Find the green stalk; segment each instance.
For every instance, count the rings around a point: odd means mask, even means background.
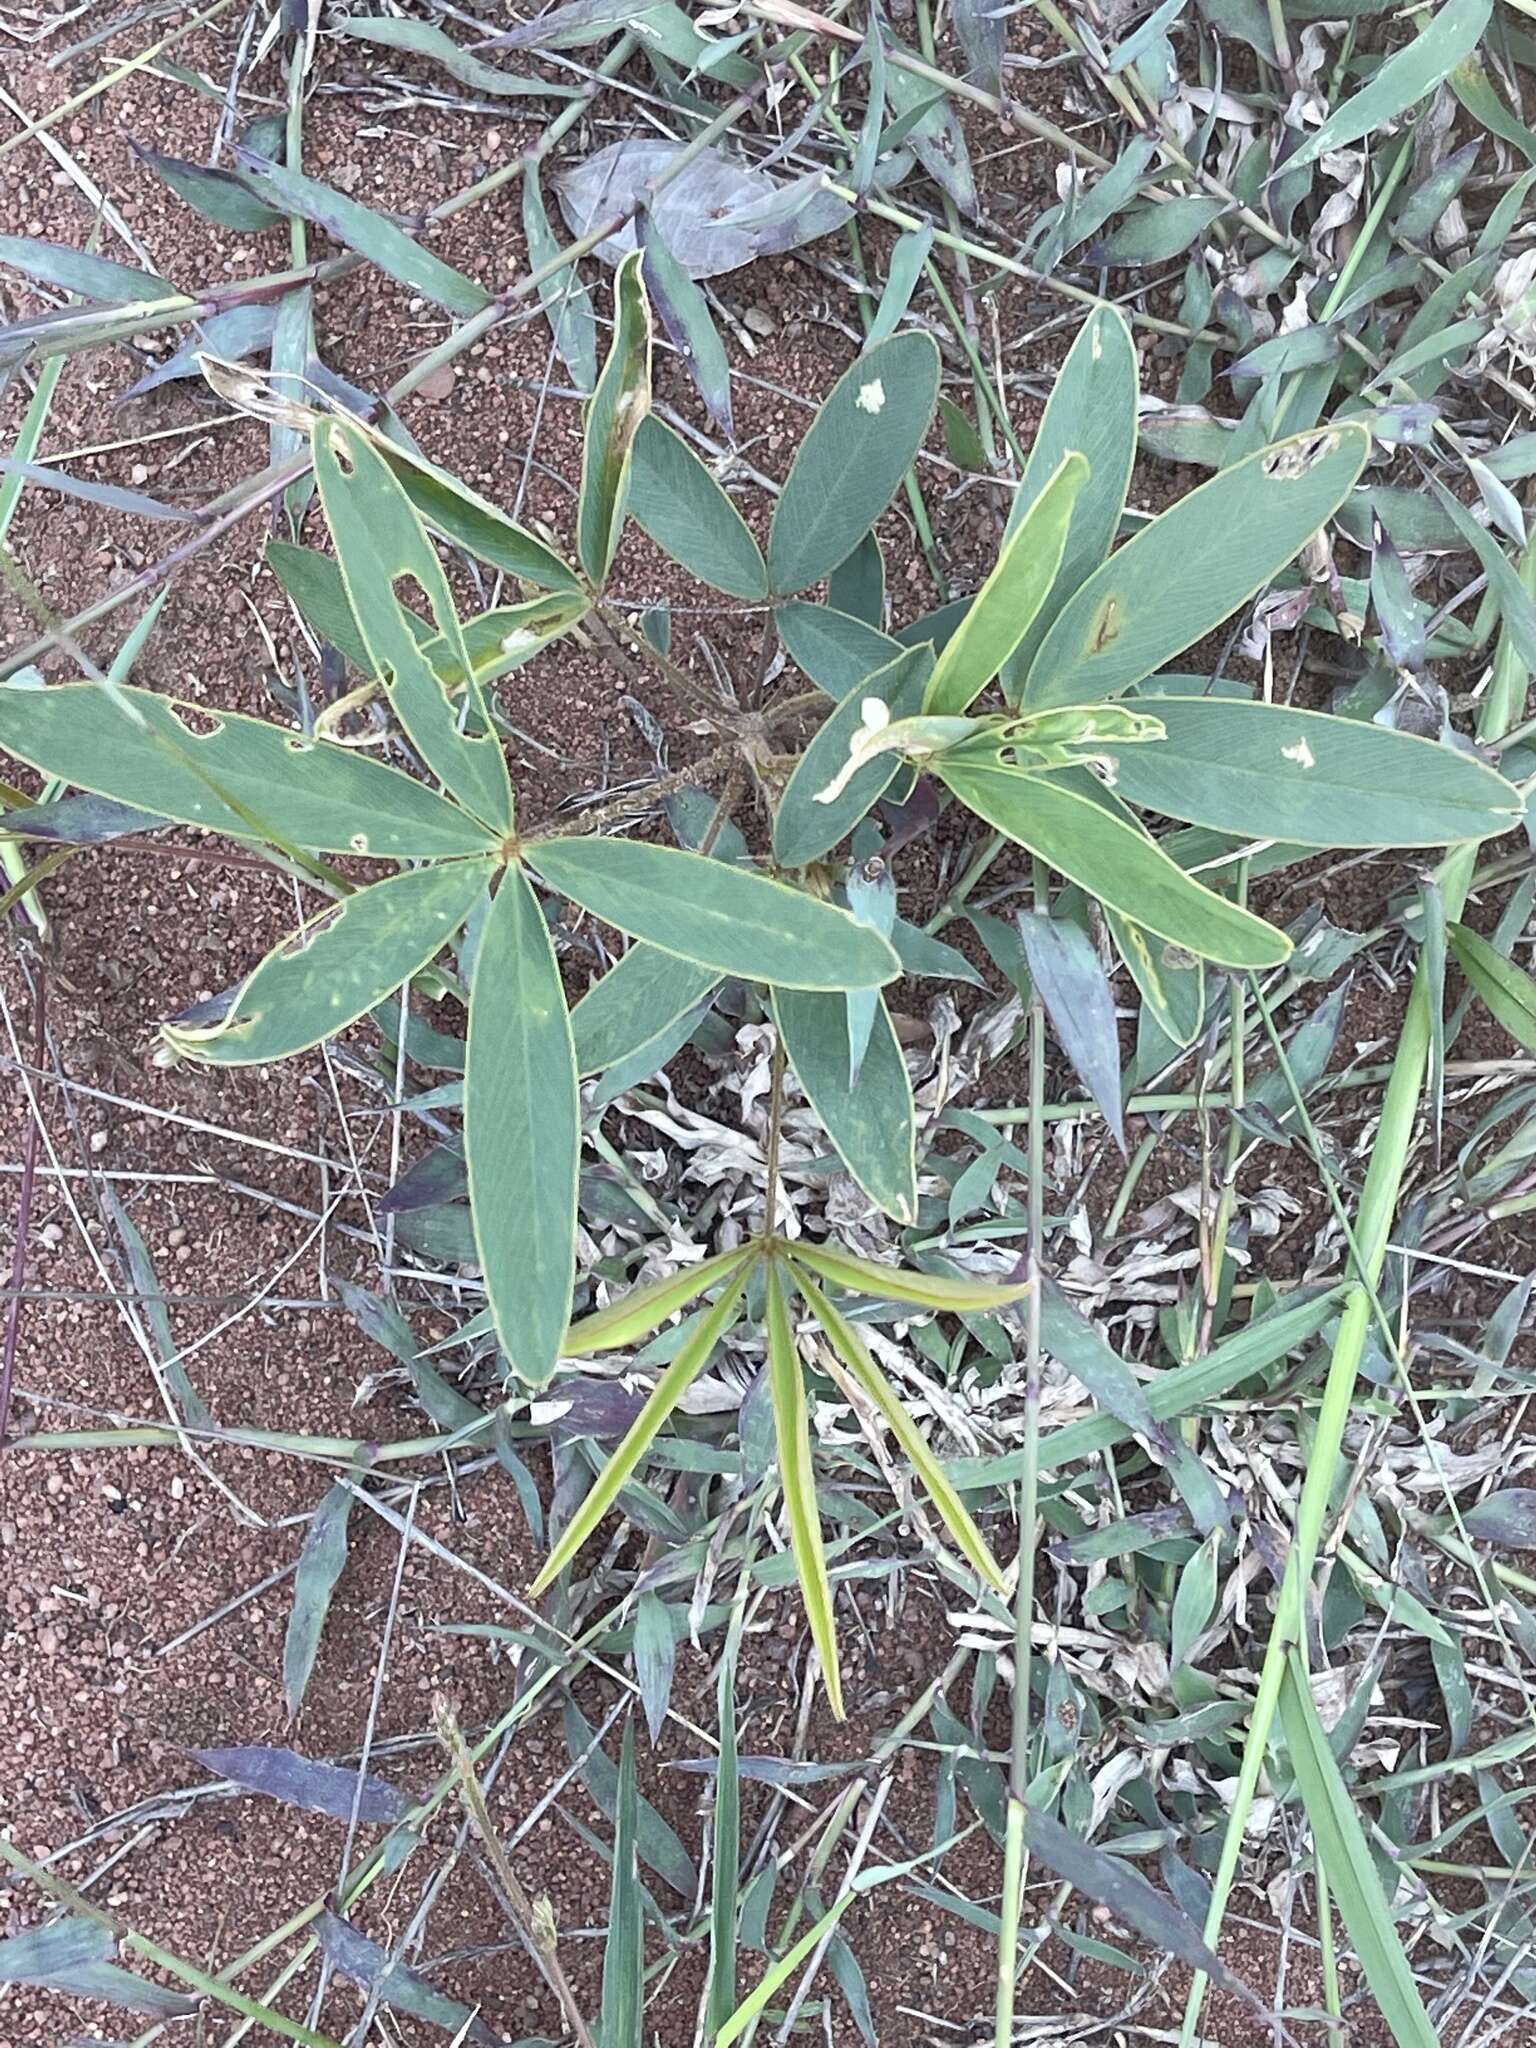
[[[1027,1144],[1028,1220],[1027,1256],[1030,1291],[1025,1300],[1025,1413],[1014,1614],[1012,1715],[994,2035],[995,2048],[1011,2048],[1018,1965],[1018,1933],[1023,1910],[1027,1863],[1024,1837],[1030,1779],[1033,1588],[1038,1497],[1041,1364],[1041,1292],[1043,1265],[1045,1013],[1038,991],[1032,991],[1030,1004],[1029,1121]],[[1035,901],[1042,907],[1046,896],[1043,863],[1033,859]]]

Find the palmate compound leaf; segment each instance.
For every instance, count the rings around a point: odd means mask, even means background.
[[[845,1719],[831,1587],[822,1540],[804,1381],[788,1309],[780,1263],[770,1259],[766,1269],[765,1327],[768,1375],[774,1418],[780,1481],[800,1588],[831,1711],[837,1720]]]
[[[585,413],[581,487],[578,511],[578,549],[583,569],[594,587],[601,588],[609,573],[622,531],[629,491],[635,436],[651,405],[652,320],[642,278],[639,252],[624,258],[614,277],[614,332],[612,344]]]
[[[383,679],[394,712],[420,754],[447,791],[495,831],[511,828],[512,793],[500,742],[492,730],[478,680],[466,684],[467,706],[457,707],[446,694],[397,600],[397,584],[405,583],[424,599],[457,667],[472,678],[472,666],[444,570],[404,489],[372,441],[358,429],[337,419],[319,419],[313,428],[314,469],[351,607],[375,671]]]
[[[1089,466],[1081,453],[1067,451],[1034,501],[1004,541],[995,566],[936,662],[923,706],[930,714],[947,715],[966,712],[989,681],[1005,666],[1033,624],[1054,583],[1065,552],[1075,506],[1090,478]]]
[[[738,1316],[750,1270],[758,1262],[758,1248],[753,1245],[727,1266],[723,1288],[713,1308],[698,1321],[672,1361],[664,1367],[638,1418],[596,1478],[589,1492],[570,1520],[530,1588],[530,1596],[538,1596],[568,1566],[591,1535],[636,1469],[652,1441]]]
[[[176,1054],[214,1065],[261,1064],[313,1047],[350,1025],[426,966],[460,927],[492,877],[492,862],[472,859],[443,862],[389,876],[333,904],[272,950],[236,994],[224,1019],[210,1026],[170,1022],[162,1027],[167,1044]]]
[[[1021,700],[1027,708],[1101,701],[1137,683],[1220,624],[1271,580],[1331,516],[1355,483],[1370,449],[1370,432],[1358,423],[1337,423],[1275,444],[1226,469],[1162,513],[1109,557],[1066,603],[1042,642],[1024,681]]]
[[[849,367],[821,407],[800,446],[774,512],[768,548],[768,570],[774,591],[787,596],[820,580],[851,553],[884,510],[923,443],[937,400],[939,369],[938,350],[929,336],[904,332],[866,352]]]
[[[441,857],[489,850],[492,836],[477,820],[422,784],[353,748],[308,739],[262,720],[182,702],[121,684],[112,695],[90,682],[36,688],[13,683],[0,686],[0,745],[9,753],[82,789],[239,839],[262,838],[262,824],[288,844],[326,853],[358,852],[393,859]],[[219,799],[217,789],[229,792],[245,814]],[[123,700],[138,717],[126,715],[115,700]]]
[[[857,1076],[851,1079],[847,997],[839,993],[779,989],[772,1009],[795,1073],[850,1174],[881,1209],[902,1225],[916,1222],[915,1114],[910,1077],[885,1003],[877,996],[870,1035]]]
[[[1004,1576],[957,1492],[902,1400],[874,1362],[857,1327],[834,1306],[806,1269],[806,1263],[791,1253],[787,1262],[795,1284],[839,1359],[891,1430],[962,1555],[987,1582],[1000,1591],[1005,1587]]]
[[[548,885],[620,930],[719,973],[790,988],[842,989],[882,985],[900,973],[898,957],[885,939],[838,908],[767,877],[692,853],[633,840],[568,837],[527,843],[523,852],[528,863]]]
[[[573,1285],[580,1139],[580,1099],[570,1022],[548,925],[525,873],[514,865],[503,876],[478,947],[471,993],[465,1080],[465,1149],[474,1233],[498,1336],[514,1371],[530,1384],[544,1384],[554,1372],[569,1318]]]
[[[1280,964],[1292,950],[1286,936],[1253,914],[1219,896],[1179,868],[1129,813],[1122,810],[1085,768],[1045,775],[969,763],[956,767],[940,760],[935,769],[964,805],[1111,908],[1122,911],[1160,939],[1223,965],[1256,968]]]
[[[1512,830],[1524,813],[1520,792],[1495,771],[1451,746],[1371,723],[1273,704],[1203,696],[1169,696],[1160,692],[1148,703],[1167,736],[1117,755],[1115,789],[1124,800],[1162,815],[1239,835],[1323,847],[1437,847]]]

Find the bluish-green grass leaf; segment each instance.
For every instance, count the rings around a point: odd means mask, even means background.
[[[871,1033],[857,1079],[850,1081],[847,999],[838,994],[781,989],[775,994],[774,1013],[797,1076],[849,1173],[884,1212],[903,1225],[916,1222],[915,1116],[910,1078],[885,1003],[877,997]]]
[[[615,1805],[615,1825],[608,1924],[603,1956],[600,2036],[603,2048],[643,2048],[644,1962],[642,1904],[637,1852],[639,1801],[637,1788],[633,1716],[625,1719]]]
[[[877,520],[913,462],[931,422],[938,391],[939,357],[932,339],[922,334],[899,334],[863,354],[849,367],[819,410],[799,448],[774,513],[768,549],[768,570],[774,590],[786,596],[817,582],[844,560]]]
[[[1219,473],[1149,523],[1096,570],[1064,606],[1039,648],[1022,688],[1025,707],[1096,702],[1132,686],[1219,625],[1270,581],[1330,517],[1356,481],[1370,448],[1369,432],[1357,424],[1336,424],[1268,447]]]
[[[15,269],[25,276],[92,302],[120,305],[148,302],[176,296],[176,288],[160,277],[107,258],[29,236],[0,234],[0,266]]]
[[[1453,747],[1371,723],[1278,705],[1212,697],[1159,695],[1149,706],[1165,728],[1166,738],[1123,750],[1117,758],[1115,790],[1123,799],[1156,813],[1249,838],[1266,838],[1322,847],[1410,847],[1443,845],[1510,831],[1523,815],[1519,791],[1491,769]]]
[[[773,834],[774,857],[782,867],[801,867],[820,858],[853,830],[887,789],[903,763],[895,752],[877,755],[854,774],[831,801],[822,801],[822,795],[847,765],[851,741],[863,730],[863,706],[871,698],[888,707],[893,721],[916,715],[931,684],[932,658],[927,646],[903,651],[842,698],[801,755],[775,811]]]
[[[721,974],[793,988],[843,989],[884,984],[900,972],[897,957],[886,940],[836,907],[772,879],[691,853],[631,840],[570,837],[534,842],[525,848],[526,859],[548,884],[617,928]]]
[[[312,450],[321,497],[353,613],[376,673],[383,679],[393,710],[427,764],[448,791],[494,830],[510,828],[513,803],[506,763],[477,681],[467,683],[467,707],[451,702],[411,627],[397,593],[402,586],[423,598],[457,665],[468,676],[473,672],[446,575],[406,491],[373,441],[353,426],[331,418],[316,423]]]
[[[290,1718],[298,1715],[315,1665],[334,1590],[346,1563],[348,1552],[348,1523],[356,1496],[351,1484],[339,1481],[328,1490],[316,1509],[302,1547],[295,1572],[293,1601],[285,1635],[283,1662],[284,1690]]]
[[[1017,703],[1022,679],[1048,629],[1069,598],[1108,555],[1119,526],[1137,446],[1138,358],[1129,327],[1117,308],[1105,304],[1090,313],[1055,379],[1010,513],[1005,538],[1028,515],[1070,449],[1082,453],[1089,473],[1072,509],[1066,545],[1053,585],[1002,671],[1004,695]]]
[[[1004,769],[970,765],[944,768],[943,780],[968,808],[1106,904],[1125,913],[1161,939],[1228,966],[1263,967],[1281,963],[1292,949],[1285,936],[1251,913],[1221,897],[1182,870],[1135,821],[1110,807],[1085,770],[1067,776],[1023,775]]]
[[[305,1050],[342,1031],[429,964],[464,921],[492,876],[490,860],[464,860],[407,870],[367,886],[326,909],[277,946],[237,992],[224,1019],[210,1026],[167,1022],[162,1031],[169,1046],[178,1054],[214,1065],[262,1064]]]
[[[565,83],[552,83],[530,72],[512,72],[486,63],[454,41],[442,30],[425,21],[354,15],[346,15],[329,23],[333,33],[413,55],[440,66],[452,77],[480,95],[492,97],[539,97],[566,100],[580,95],[581,86]]]
[[[575,389],[585,396],[593,392],[598,376],[597,321],[590,289],[582,279],[575,261],[543,278],[538,286],[540,303],[548,319],[556,352],[568,370]],[[536,160],[528,159],[523,178],[522,217],[529,262],[533,270],[542,270],[561,253],[547,214]]]
[[[569,1016],[549,930],[535,894],[520,867],[506,870],[481,935],[472,984],[465,1080],[465,1145],[474,1232],[499,1339],[513,1370],[530,1385],[546,1383],[556,1368],[570,1313],[573,1284],[580,1133],[579,1089]]]
[[[638,219],[643,275],[649,298],[667,334],[680,355],[709,412],[729,440],[735,440],[732,412],[729,361],[702,288],[673,254],[648,207],[641,209]]]
[[[10,754],[83,790],[238,839],[262,838],[264,823],[276,838],[313,851],[424,859],[490,850],[487,829],[435,791],[353,748],[310,739],[262,720],[172,699],[122,684],[111,694],[90,683],[36,687],[0,684],[0,745]],[[237,800],[242,811],[222,802],[210,782]],[[124,700],[138,716],[125,716],[117,700]]]
[[[1057,576],[1064,554],[1076,503],[1089,479],[1089,467],[1082,454],[1068,450],[1027,511],[1005,538],[997,562],[963,620],[936,661],[925,698],[925,710],[938,715],[963,714],[1014,653],[1035,620]]]
[[[1453,954],[1471,986],[1501,1026],[1527,1051],[1536,1052],[1536,980],[1498,952],[1485,938],[1461,923],[1452,923],[1446,931]]]
[[[1118,1031],[1113,994],[1094,945],[1082,927],[1066,919],[1054,919],[1040,911],[1020,911],[1016,918],[1032,981],[1063,1050],[1100,1109],[1123,1155],[1125,1151]]]
[[[585,413],[581,488],[578,512],[578,549],[582,565],[593,587],[603,587],[619,543],[626,510],[635,436],[651,405],[652,320],[642,280],[640,254],[635,251],[621,262],[614,278],[614,333],[610,350]]]
[[[133,156],[160,177],[182,200],[207,219],[243,233],[257,233],[282,223],[286,214],[255,195],[239,176],[228,170],[184,160],[133,141],[129,143]]]
[[[767,571],[760,550],[744,520],[720,485],[680,436],[653,416],[646,417],[636,434],[630,485],[630,511],[637,522],[668,555],[709,586],[749,601],[762,600],[768,593]]]

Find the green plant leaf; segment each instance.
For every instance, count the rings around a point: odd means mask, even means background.
[[[637,522],[670,557],[708,585],[751,602],[768,595],[767,571],[755,540],[729,497],[683,439],[652,415],[645,418],[636,434],[630,488],[630,511]]]
[[[531,1598],[542,1593],[576,1556],[638,1467],[647,1449],[689,1386],[708,1363],[718,1343],[737,1318],[750,1267],[757,1262],[755,1248],[741,1255],[714,1307],[697,1322],[671,1362],[663,1369],[639,1416],[598,1475],[529,1589]]]
[[[288,843],[321,852],[363,852],[386,859],[431,858],[490,850],[490,835],[475,819],[421,783],[353,748],[310,740],[262,720],[187,703],[123,684],[111,695],[93,683],[35,686],[0,685],[0,745],[19,759],[85,790],[242,840],[260,837],[252,817]],[[221,801],[205,776],[245,807],[248,817]],[[131,706],[139,722],[119,709],[118,698]]]
[[[899,1395],[875,1364],[856,1326],[841,1314],[808,1275],[793,1254],[788,1261],[795,1284],[845,1367],[884,1419],[963,1556],[989,1585],[1004,1591],[1006,1579],[960,1497]]]
[[[1470,985],[1502,1027],[1527,1051],[1536,1052],[1536,982],[1471,928],[1455,922],[1446,929],[1450,946]]]
[[[579,1070],[584,1075],[601,1071],[623,1061],[699,1002],[720,981],[717,973],[643,942],[635,942],[578,1001],[570,1014]]]
[[[644,1965],[642,1903],[637,1854],[638,1802],[633,1715],[624,1722],[616,1800],[609,1915],[603,1958],[600,2036],[604,2048],[643,2048]]]
[[[692,853],[631,840],[572,837],[528,843],[524,857],[549,885],[624,932],[720,973],[786,987],[842,989],[882,984],[898,974],[900,965],[889,942],[839,909],[775,880]]]
[[[321,419],[312,433],[316,475],[354,618],[400,723],[445,789],[494,830],[508,830],[512,820],[511,790],[501,744],[492,730],[478,682],[466,684],[470,725],[463,724],[409,625],[396,588],[402,582],[419,590],[461,671],[469,675],[472,667],[444,570],[404,489],[373,442],[360,431],[335,419]]]
[[[439,29],[424,21],[354,15],[332,20],[329,25],[334,33],[415,55],[436,64],[474,92],[491,97],[537,97],[569,99],[580,95],[580,86],[552,83],[538,76],[506,71],[481,61]]]
[[[359,890],[327,908],[274,948],[239,990],[222,1021],[209,1025],[169,1022],[161,1028],[167,1042],[178,1054],[216,1065],[259,1064],[288,1057],[338,1034],[424,968],[460,927],[491,878],[490,860],[461,860],[403,871]]]
[[[923,708],[935,715],[963,714],[1014,653],[1047,598],[1063,560],[1076,502],[1090,479],[1088,465],[1081,454],[1068,450],[1029,508],[1004,541],[998,560],[964,619],[936,661]]]
[[[779,606],[774,616],[787,652],[809,680],[838,701],[901,654],[905,642],[829,605],[796,600]]]
[[[1167,738],[1124,749],[1118,756],[1115,789],[1124,800],[1169,817],[1240,835],[1324,847],[1436,846],[1508,832],[1524,814],[1519,792],[1494,771],[1450,746],[1367,722],[1273,704],[1212,697],[1159,695],[1147,705],[1164,726]]]
[[[211,221],[244,233],[261,232],[284,221],[285,213],[253,195],[241,178],[228,170],[179,159],[131,140],[132,155],[162,179],[187,204]]]
[[[585,415],[581,489],[578,516],[578,548],[582,565],[593,587],[603,587],[618,546],[625,515],[635,436],[651,405],[651,315],[642,280],[640,254],[636,250],[621,262],[614,278],[614,338]]]
[[[970,764],[943,768],[943,780],[968,808],[1110,907],[1121,910],[1163,940],[1224,965],[1262,967],[1282,962],[1292,949],[1282,933],[1187,875],[1138,824],[1112,807],[1086,770],[1067,775],[1029,775]]]
[[[820,1662],[829,1706],[836,1720],[845,1719],[831,1586],[822,1540],[803,1376],[794,1340],[779,1262],[773,1259],[767,1264],[765,1324],[768,1375],[774,1415],[779,1469],[794,1559],[812,1637]]]
[[[1384,59],[1361,90],[1337,107],[1318,129],[1312,131],[1281,167],[1286,172],[1317,162],[1322,156],[1377,132],[1437,89],[1461,61],[1477,49],[1491,18],[1492,0],[1449,0],[1408,45]]]
[[[731,402],[729,361],[701,287],[670,250],[650,209],[642,206],[637,223],[643,257],[642,272],[651,303],[683,361],[710,414],[731,442],[735,439]]]
[[[508,574],[544,588],[581,593],[581,584],[574,571],[544,544],[515,523],[504,512],[413,451],[381,439],[373,445],[405,491],[419,517],[429,529]]]
[[[1097,1103],[1121,1151],[1126,1153],[1117,1020],[1113,994],[1094,944],[1082,927],[1066,918],[1053,918],[1043,911],[1027,910],[1015,914],[1033,986],[1075,1071]]]
[[[889,707],[893,721],[917,714],[930,684],[932,653],[925,647],[899,651],[892,660],[843,697],[800,756],[775,812],[773,832],[774,859],[783,867],[801,867],[817,860],[847,836],[881,797],[903,764],[897,753],[879,754],[858,770],[830,802],[821,801],[821,795],[847,765],[851,740],[863,729],[863,706],[871,698]]]
[[[267,540],[264,559],[299,613],[319,641],[334,648],[350,665],[366,675],[374,674],[372,660],[352,611],[339,563],[321,551],[278,539]]]
[[[295,1569],[293,1602],[285,1635],[283,1662],[284,1691],[290,1719],[298,1715],[313,1671],[335,1587],[348,1557],[348,1522],[356,1496],[351,1485],[340,1481],[332,1486],[316,1508]]]
[[[877,535],[872,530],[831,574],[828,586],[828,609],[844,613],[877,630],[881,629],[885,613],[886,576],[884,558]]]
[[[1359,1818],[1317,1714],[1305,1666],[1294,1650],[1286,1663],[1280,1691],[1279,1713],[1289,1759],[1312,1831],[1317,1857],[1370,1987],[1399,2048],[1436,2048],[1438,2036],[1423,2006],[1414,1975],[1400,1942]]]
[[[32,237],[0,234],[0,265],[19,270],[24,276],[78,295],[81,299],[114,305],[144,303],[177,296],[176,288],[161,277],[100,256]]]
[[[202,2001],[144,1980],[115,1964],[119,1944],[111,1928],[77,1915],[53,1920],[0,1941],[0,1985],[33,1984],[76,1998],[99,2000],[160,2021],[188,2017],[201,2009]]]
[[[885,1003],[877,997],[872,1030],[857,1079],[851,1082],[847,999],[840,994],[782,989],[775,993],[774,1013],[796,1075],[850,1174],[884,1212],[903,1225],[916,1222],[915,1112],[909,1075]]]
[[[717,1683],[717,1713],[720,1743],[713,1818],[712,1878],[706,2032],[710,2036],[727,2021],[735,2002],[741,1845],[740,1832],[740,1784],[735,1699],[737,1637],[734,1631],[729,1636]]]
[[[537,288],[541,305],[549,322],[556,352],[568,370],[575,389],[585,396],[593,393],[598,375],[597,322],[591,291],[581,277],[575,261],[543,278]],[[524,169],[522,197],[522,218],[530,268],[540,271],[560,254],[560,247],[552,230],[543,196],[537,160],[529,158]]]
[[[1115,306],[1097,306],[1083,325],[1054,382],[1009,517],[1005,541],[1030,512],[1070,449],[1080,451],[1088,465],[1088,477],[1074,503],[1064,552],[1053,585],[1002,671],[1004,695],[1016,704],[1024,676],[1049,627],[1073,593],[1106,559],[1118,530],[1137,447],[1138,358],[1128,324]]]
[[[870,1260],[829,1244],[814,1245],[799,1239],[792,1246],[793,1259],[836,1287],[878,1300],[914,1303],[936,1311],[964,1314],[995,1312],[1023,1298],[1029,1291],[1029,1281],[1004,1283],[949,1275],[935,1275]]]
[[[858,1894],[850,1888],[800,1937],[784,1955],[767,1970],[757,1984],[721,2027],[715,2037],[714,2048],[729,2048],[760,2016],[780,1989],[834,1928]]]
[[[1086,259],[1095,266],[1138,266],[1165,263],[1182,254],[1226,209],[1225,201],[1190,194],[1159,204],[1150,204],[1129,212],[1118,226],[1086,252]]]
[[[1147,933],[1138,922],[1104,905],[1105,917],[1117,951],[1163,1035],[1176,1046],[1189,1046],[1198,1034],[1205,1014],[1205,963]]]
[[[531,1385],[547,1383],[558,1363],[570,1313],[573,1284],[580,1133],[579,1091],[569,1017],[549,929],[537,898],[520,867],[505,871],[480,938],[471,992],[464,1090],[465,1150],[475,1239],[499,1339],[512,1368]]]
[[[671,1318],[717,1282],[728,1279],[746,1254],[738,1250],[714,1255],[662,1279],[631,1288],[609,1304],[571,1324],[562,1347],[562,1356],[584,1358],[612,1349],[631,1349],[640,1346]]]
[[[818,412],[798,450],[772,519],[767,564],[774,591],[788,595],[820,580],[849,555],[882,512],[916,457],[932,417],[938,392],[939,351],[928,335],[899,334],[861,355],[844,374]]]
[[[657,1592],[647,1589],[637,1600],[634,1613],[633,1644],[634,1669],[652,1747],[659,1741],[666,1721],[675,1672],[676,1642],[671,1613]]]
[[[1358,424],[1336,424],[1268,447],[1221,472],[1160,515],[1101,564],[1065,605],[1039,647],[1023,686],[1025,707],[1096,702],[1132,686],[1224,621],[1270,580],[1329,518],[1355,482],[1370,448],[1369,432]]]

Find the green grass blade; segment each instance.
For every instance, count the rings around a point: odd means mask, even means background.
[[[530,1384],[546,1383],[556,1367],[570,1314],[574,1269],[580,1109],[575,1057],[559,967],[540,904],[520,867],[506,870],[481,936],[471,993],[465,1080],[465,1149],[474,1233],[498,1334],[513,1369]]]
[[[603,2048],[643,2048],[644,1963],[641,1894],[637,1856],[638,1802],[633,1715],[625,1719],[617,1790],[609,1920],[603,1960],[600,2039]]]
[[[793,1248],[793,1259],[835,1286],[874,1299],[915,1303],[933,1310],[957,1313],[983,1313],[1000,1309],[1023,1298],[1029,1291],[1029,1282],[1004,1283],[946,1275],[933,1275],[870,1260],[829,1244],[812,1245],[809,1241],[797,1241]]]
[[[831,1585],[823,1547],[803,1375],[796,1350],[779,1264],[771,1261],[767,1267],[766,1330],[768,1372],[775,1423],[780,1475],[795,1562],[811,1634],[820,1662],[829,1705],[836,1720],[845,1719]]]
[[[739,1250],[718,1254],[667,1277],[628,1290],[615,1301],[569,1326],[562,1348],[562,1357],[589,1357],[611,1349],[627,1349],[641,1344],[674,1314],[679,1312],[718,1281],[726,1280],[750,1254]]]
[[[1473,929],[1458,922],[1448,926],[1447,937],[1455,957],[1472,988],[1501,1026],[1527,1051],[1536,1052],[1536,981],[1504,957]]]
[[[651,405],[652,319],[642,280],[640,253],[636,250],[621,263],[614,278],[614,339],[585,414],[581,489],[578,514],[578,550],[583,567],[592,585],[600,590],[608,575],[621,536],[627,502],[635,436]]]
[[[728,2021],[736,1999],[741,1807],[735,1703],[736,1652],[734,1631],[720,1670],[718,1688],[719,1746],[713,1821],[713,1866],[706,2032],[710,2038]]]
[[[1317,1856],[1375,1998],[1399,2048],[1436,2048],[1437,2040],[1400,1941],[1354,1805],[1317,1714],[1305,1665],[1293,1650],[1280,1690],[1279,1713],[1287,1750],[1313,1834]]]
[[[849,1890],[764,1974],[758,1984],[714,2036],[714,2048],[728,2048],[758,2019],[781,1988],[841,1918],[857,1894]]]

